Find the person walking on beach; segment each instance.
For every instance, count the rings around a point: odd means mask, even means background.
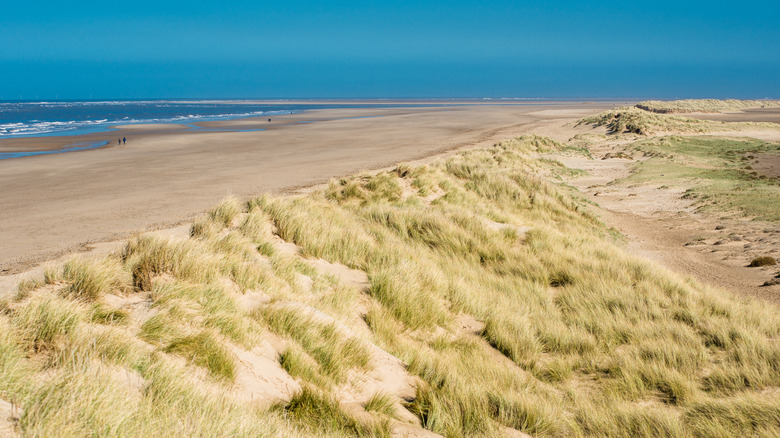
[[[124,136],[122,140],[125,145],[126,145],[126,139]]]
[[[121,139],[118,139],[118,145],[120,145],[121,147],[122,143]]]

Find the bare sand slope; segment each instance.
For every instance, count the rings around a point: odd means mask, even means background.
[[[0,142],[0,150],[47,149],[60,147],[67,142],[128,137],[127,146],[72,153],[0,160],[0,275],[18,272],[43,260],[84,248],[86,243],[117,239],[130,234],[183,221],[206,209],[228,194],[244,197],[264,192],[282,191],[326,181],[333,177],[427,156],[451,149],[485,144],[525,133],[535,127],[564,122],[612,107],[614,103],[576,103],[543,105],[473,105],[417,108],[320,110],[286,116],[276,116],[270,124],[266,119],[203,123],[204,129],[268,129],[264,131],[234,132],[182,129],[167,125],[156,131],[152,125],[109,133],[87,135],[82,138],[17,139]]]

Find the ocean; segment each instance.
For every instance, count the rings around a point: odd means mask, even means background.
[[[356,105],[321,102],[303,105],[281,101],[272,103],[243,100],[113,100],[111,101],[54,101],[42,102],[12,101],[0,102],[0,138],[76,135],[108,131],[110,126],[121,124],[160,123],[181,123],[186,124],[203,121],[224,120],[248,117],[261,117],[294,113],[309,109],[348,108],[357,106],[375,108],[381,107],[416,106],[420,105],[392,104],[364,104]]]

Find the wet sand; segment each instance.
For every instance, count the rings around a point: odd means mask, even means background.
[[[67,143],[113,139],[109,146],[96,150],[0,160],[0,274],[11,274],[65,253],[87,248],[89,243],[119,239],[141,231],[170,226],[189,220],[229,194],[244,198],[266,192],[280,192],[324,182],[334,177],[384,167],[402,161],[416,159],[459,148],[490,144],[550,124],[562,124],[625,102],[582,102],[535,104],[437,106],[418,108],[312,110],[304,113],[268,118],[199,123],[196,130],[180,125],[148,125],[80,136],[9,139],[0,141],[0,152],[60,148]],[[127,145],[116,147],[118,137],[128,137]],[[234,129],[249,130],[244,132],[224,132]]]

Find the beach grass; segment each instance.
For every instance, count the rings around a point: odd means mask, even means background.
[[[689,113],[694,112],[715,113],[719,112],[740,110],[750,108],[767,108],[780,107],[780,101],[776,100],[746,100],[726,99],[722,100],[718,99],[691,99],[687,100],[681,100],[663,101],[655,100],[643,101],[635,105],[640,109],[656,113],[666,114],[673,113]]]
[[[688,111],[653,111],[643,106],[638,105],[630,107],[620,107],[578,120],[577,125],[605,126],[609,134],[616,135],[631,134],[641,136],[650,136],[667,133],[686,134],[700,134],[712,132],[731,131],[736,131],[748,128],[766,128],[777,129],[778,125],[774,123],[754,122],[723,122],[696,118],[691,115],[682,115],[674,113],[684,113]]]
[[[260,196],[245,203],[229,198],[194,222],[189,238],[177,240],[146,235],[131,239],[120,253],[105,259],[72,261],[22,285],[19,294],[0,305],[0,399],[13,401],[25,411],[17,427],[26,435],[391,436],[401,409],[417,419],[409,425],[450,437],[509,436],[511,429],[535,436],[684,436],[777,436],[780,432],[780,318],[774,307],[710,288],[625,252],[613,232],[595,217],[592,206],[557,179],[562,164],[538,156],[550,151],[580,153],[564,144],[532,135],[474,149],[422,165],[402,164],[389,171],[345,177],[303,195]],[[683,137],[634,144],[635,149],[668,160],[698,159],[726,175],[742,169],[730,159],[745,151],[774,146],[748,141],[738,144],[712,139]],[[283,385],[272,404],[235,396],[248,369],[235,352],[274,350],[280,372],[295,380],[300,388],[288,393]],[[414,381],[413,397],[388,390],[371,390],[356,399],[363,385],[381,371],[380,350],[398,358],[403,365],[397,379]],[[363,271],[369,280],[366,288],[311,263],[317,258],[337,267]],[[124,315],[109,324],[95,309]]]

